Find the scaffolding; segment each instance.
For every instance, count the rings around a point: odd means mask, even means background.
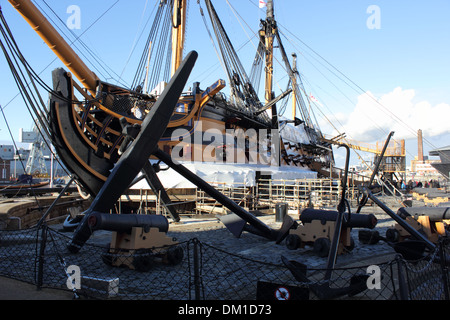
[[[256,206],[256,200],[254,191],[254,187],[248,186],[245,184],[238,184],[228,185],[224,183],[213,183],[212,185],[219,191],[242,207],[247,210],[253,210]],[[217,201],[212,198],[203,191],[199,189],[196,189],[196,203],[195,210],[197,214],[227,214],[228,210],[224,207]]]
[[[287,204],[288,212],[296,215],[301,209],[310,207],[319,208],[336,208],[342,191],[342,183],[340,179],[325,178],[321,179],[301,179],[289,180],[263,179],[257,181],[256,185],[218,183],[219,182],[210,183],[214,188],[243,208],[250,212],[266,214],[274,214],[277,204]],[[213,215],[223,215],[228,214],[229,210],[202,190],[195,188],[166,189],[171,201],[171,206],[175,206],[180,215],[198,216]],[[166,207],[161,200],[159,195],[155,194],[150,190],[140,190],[136,193],[123,195],[115,208],[119,213],[124,202],[135,207],[134,212],[144,214],[168,214]],[[350,201],[357,202],[358,192],[358,186],[361,182],[360,177],[357,181],[351,174],[347,182],[347,191],[346,198]]]
[[[333,179],[325,178],[323,179],[299,179],[291,180],[259,179],[256,186],[238,185],[229,186],[231,185],[216,183],[213,186],[222,193],[250,212],[254,211],[258,213],[268,214],[275,213],[275,209],[278,204],[287,204],[288,211],[294,214],[299,212],[299,210],[310,207],[319,208],[336,208],[339,201],[342,190],[342,183],[340,179]],[[196,190],[195,208],[196,214],[227,214],[228,210],[201,190]],[[346,198],[350,201],[356,202],[358,195],[358,185],[362,183],[359,179],[357,182],[352,175],[348,178]]]
[[[289,180],[279,180],[265,179],[258,182],[257,193],[258,203],[260,207],[267,207],[271,209],[275,208],[276,204],[281,203],[286,203],[290,209],[297,210],[307,207],[329,207],[336,203],[339,196],[340,184],[339,180],[327,179],[300,179],[291,181]]]
[[[384,175],[386,179],[392,182],[397,181],[405,180],[406,176],[406,156],[405,139],[400,140],[390,140],[387,146],[380,164],[379,171]],[[347,138],[344,133],[333,138],[323,138],[323,141],[335,144],[342,144],[346,145],[352,149],[358,151],[368,152],[374,154],[374,163],[376,163],[381,156],[384,145],[385,142],[377,142],[374,144],[362,142]],[[358,158],[362,159],[358,154]]]

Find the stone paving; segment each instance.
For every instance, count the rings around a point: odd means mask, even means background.
[[[225,227],[217,218],[187,217],[182,217],[181,223],[177,224],[173,223],[170,224],[168,235],[177,238],[178,241],[182,241],[197,238],[202,242],[231,253],[236,254],[259,261],[281,264],[281,256],[283,255],[289,259],[301,262],[312,268],[322,268],[326,266],[327,258],[318,257],[313,251],[312,247],[308,246],[294,250],[289,250],[286,246],[284,241],[279,244],[256,235],[247,232],[243,232],[240,238],[237,238],[228,231]],[[352,229],[351,235],[355,242],[355,248],[350,252],[339,255],[337,261],[337,265],[344,266],[352,264],[356,262],[371,264],[371,260],[379,259],[383,257],[388,261],[395,255],[395,251],[387,244],[383,241],[379,241],[377,244],[371,245],[361,243],[358,238],[359,229]],[[378,231],[380,235],[384,237],[387,229],[394,226],[395,222],[383,211],[375,205],[372,205],[363,207],[362,214],[374,214],[378,220],[377,226],[372,231]],[[274,215],[258,216],[258,218],[273,229],[278,229],[282,226],[280,222],[276,222]],[[400,205],[396,199],[392,197],[383,197],[382,201],[396,212]],[[291,215],[294,219],[299,218],[294,215]],[[352,208],[353,211],[357,210]]]
[[[168,236],[174,237],[180,242],[186,241],[196,238],[203,243],[230,253],[235,254],[258,261],[282,264],[281,255],[291,260],[295,260],[304,264],[311,268],[324,269],[327,264],[327,258],[318,257],[311,246],[307,246],[294,250],[289,250],[286,246],[284,241],[279,244],[262,237],[244,231],[240,238],[236,238],[223,224],[217,217],[205,216],[187,216],[181,215],[181,223],[170,222]],[[397,253],[383,240],[373,245],[361,243],[358,234],[360,229],[355,228],[350,232],[355,244],[354,250],[338,255],[336,266],[341,267],[353,266],[356,262],[362,265],[392,261]],[[395,226],[395,221],[380,208],[370,202],[361,210],[361,214],[374,214],[378,221],[377,226],[371,231],[378,231],[383,238],[387,229]],[[106,246],[110,240],[110,231],[95,231],[90,240],[94,243]],[[395,213],[402,206],[398,197],[383,196],[378,198]],[[281,223],[275,221],[275,215],[264,215],[257,218],[273,229],[280,229]],[[413,206],[422,206],[425,204],[418,200],[413,200]],[[352,212],[356,212],[356,207],[351,207]],[[294,219],[298,219],[298,215],[291,215]]]
[[[305,264],[310,269],[322,269],[326,267],[327,258],[318,257],[310,246],[295,250],[289,250],[284,243],[277,244],[262,237],[244,231],[239,239],[233,236],[216,217],[206,216],[196,216],[192,217],[182,216],[181,223],[171,223],[168,234],[181,242],[197,238],[202,243],[224,251],[258,261],[282,265],[281,256]],[[352,229],[352,236],[355,242],[355,248],[350,252],[338,256],[336,267],[344,267],[365,266],[392,261],[396,254],[390,246],[382,241],[372,245],[364,244],[359,241],[358,236],[359,229]],[[374,214],[379,221],[375,229],[383,237],[387,229],[396,223],[377,206],[368,204],[363,208],[362,214]],[[111,232],[105,231],[95,231],[89,242],[103,247],[107,246],[111,239]],[[265,215],[257,217],[263,222],[274,229],[281,228],[281,223],[275,221],[275,215]],[[397,199],[390,197],[379,197],[383,202],[395,212],[401,206]],[[420,206],[424,204],[414,201],[413,206]],[[85,250],[89,255],[91,251]],[[352,212],[357,211],[353,207]],[[120,276],[124,282],[125,278]],[[71,233],[66,234],[70,237]]]

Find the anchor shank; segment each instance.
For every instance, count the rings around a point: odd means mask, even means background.
[[[169,155],[158,148],[153,154],[155,156],[181,175],[224,206],[254,227],[265,237],[271,240],[276,240],[277,236],[276,231],[269,227],[250,213],[238,205],[233,201],[218,191],[206,182],[179,163],[174,163]]]

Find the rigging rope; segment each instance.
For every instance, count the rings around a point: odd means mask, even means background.
[[[317,134],[321,135],[321,134],[317,120],[313,114],[315,121],[313,124],[311,114],[306,105],[305,98],[309,105],[311,104],[309,98],[305,91],[301,77],[301,76],[298,72],[294,72],[287,57],[281,37],[278,31],[276,23],[274,29],[276,38],[282,57],[282,64],[274,55],[274,58],[277,62],[284,70],[290,79],[289,83],[294,84],[293,90],[296,97],[296,109],[298,109],[301,115],[307,129],[306,132],[310,140],[314,143],[318,143]],[[265,55],[265,39],[260,37],[258,31],[254,33],[258,38],[258,47],[256,49],[256,55],[254,59],[250,75],[250,81],[254,86],[256,92],[258,92],[261,81],[262,68]],[[242,17],[227,0],[227,2],[237,19],[239,16],[241,27],[245,30],[241,23],[242,20],[250,31],[250,27]],[[288,99],[285,97],[283,106],[281,110],[284,110]],[[265,21],[261,21],[261,27],[264,28]]]
[[[417,134],[416,130],[403,121],[399,116],[394,113],[387,107],[378,99],[373,96],[369,95],[367,90],[365,90],[351,79],[312,48],[297,36],[290,31],[286,28],[285,28],[290,35],[297,40],[315,55],[319,59],[313,58],[329,72],[357,93],[369,97],[375,104],[379,106],[381,111],[392,118],[400,125],[408,131],[414,136]],[[369,121],[373,123],[378,130],[384,134],[387,134],[387,131],[383,129],[376,123],[374,121],[372,117],[367,117]],[[321,72],[319,71],[336,89],[353,104],[350,98],[349,98],[330,80]],[[437,148],[433,143],[424,137],[423,136],[423,141],[432,148],[435,149]],[[413,156],[412,152],[405,151],[411,156]],[[318,70],[311,62],[310,63]],[[290,43],[295,46],[292,42]],[[335,130],[338,132],[340,130]],[[394,139],[391,140],[395,141]]]
[[[38,89],[37,84],[39,85],[50,94],[54,95],[71,103],[83,103],[78,101],[72,101],[60,96],[59,93],[51,89],[30,66],[22,54],[5,19],[0,9],[0,30],[3,40],[0,38],[0,46],[4,54],[17,86],[29,113],[38,131],[47,147],[64,170],[66,170],[54,153],[49,143],[49,138],[51,134],[49,129],[50,125],[48,117],[49,112]],[[6,122],[6,117],[3,112],[5,108],[1,108]],[[85,101],[84,103],[89,103],[91,101]],[[12,134],[11,137],[14,141]]]
[[[171,49],[172,12],[174,3],[175,1],[171,0],[166,2],[161,2],[155,14],[155,17],[147,38],[131,87],[136,88],[140,87],[143,91],[150,91],[150,88],[154,88],[161,81],[169,82],[168,81],[170,77],[171,57],[172,56]],[[149,74],[148,83],[146,88],[143,88],[147,74]],[[149,63],[148,67],[153,71],[147,72],[147,60]]]
[[[252,83],[247,75],[227,34],[223,26],[211,1],[207,0],[205,2],[216,38],[221,54],[221,61],[225,68],[229,81],[231,89],[231,97],[236,103],[238,108],[251,114],[255,113],[262,108],[262,104],[259,99],[255,91]],[[268,117],[265,113],[261,113],[261,117],[266,121],[268,121]]]
[[[48,130],[49,124],[44,115],[48,113],[41,97],[39,94],[31,73],[25,65],[26,72],[30,78],[30,82],[24,81],[25,77],[24,73],[20,68],[19,61],[24,62],[23,56],[22,56],[15,46],[14,40],[10,38],[11,34],[8,33],[9,29],[4,25],[5,21],[3,16],[1,13],[1,18],[2,24],[0,24],[0,30],[2,35],[6,42],[6,46],[0,39],[0,45],[13,75],[15,81],[23,97],[29,111],[32,116],[33,120],[37,126],[42,127],[47,135],[49,134]],[[36,97],[28,85],[31,83],[38,96]],[[9,55],[8,51],[13,54],[13,58]]]
[[[89,46],[85,44],[81,37],[112,9],[120,0],[117,0],[110,6],[93,22],[86,28],[83,31],[78,37],[73,30],[68,27],[68,26],[52,8],[45,0],[42,0],[51,13],[56,17],[56,22],[37,2],[36,5],[40,10],[40,11],[46,15],[47,19],[51,22],[53,26],[59,30],[62,35],[67,39],[70,38],[64,30],[68,31],[73,38],[73,40],[69,42],[71,46],[75,47],[78,51],[84,58],[105,80],[119,78],[117,79],[122,80],[118,74],[115,71],[102,61],[102,60]],[[128,87],[128,85],[122,82],[122,86]],[[83,50],[80,49],[77,45],[78,42]],[[58,26],[61,25],[62,27]]]
[[[250,79],[251,83],[253,83],[255,91],[258,92],[260,87],[261,81],[263,61],[265,56],[265,47],[264,43],[261,38],[259,42],[259,43],[252,66],[250,74]]]

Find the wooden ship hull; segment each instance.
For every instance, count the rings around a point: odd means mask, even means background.
[[[174,151],[175,160],[194,161],[201,163],[253,163],[265,165],[268,170],[285,166],[311,170],[318,174],[330,176],[330,167],[334,164],[331,144],[321,141],[321,132],[310,123],[310,118],[283,121],[277,114],[276,101],[270,82],[272,75],[266,75],[266,103],[259,102],[249,82],[239,77],[237,71],[230,71],[232,99],[227,99],[221,91],[226,85],[225,80],[219,80],[206,89],[201,89],[199,83],[194,83],[191,90],[182,95],[165,133],[158,144],[159,148],[169,154]],[[121,148],[125,148],[133,134],[133,128],[137,129],[158,98],[158,92],[148,93],[141,88],[127,89],[101,81],[83,62],[34,5],[28,0],[9,0],[62,61],[71,72],[59,68],[53,71],[53,90],[50,96],[48,120],[52,143],[65,166],[74,176],[79,186],[89,194],[95,196],[101,188],[121,154]],[[175,18],[182,19],[173,25],[172,36],[172,75],[182,61],[185,6],[185,1],[170,1]],[[268,17],[261,31],[261,42],[272,48],[275,37],[272,1],[269,1]],[[205,134],[213,130],[220,143],[205,139]],[[271,70],[272,58],[266,49],[266,70]],[[294,85],[298,75],[287,61]],[[293,88],[292,93],[297,100],[301,99],[299,89]],[[243,132],[243,145],[236,142],[236,137]],[[208,9],[214,14],[212,4],[208,1]],[[199,133],[201,139],[194,139]],[[75,82],[74,76],[81,84]]]

